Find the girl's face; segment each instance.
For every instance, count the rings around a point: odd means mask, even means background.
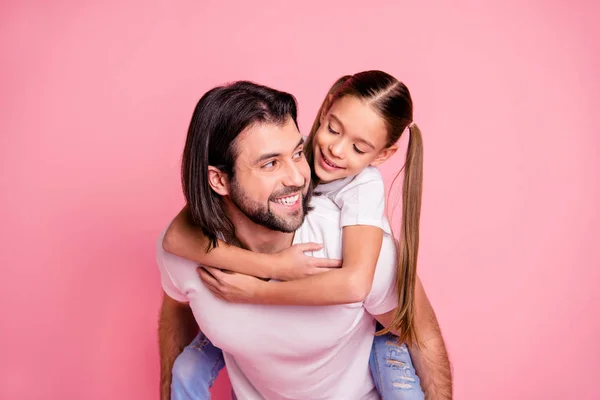
[[[327,112],[320,116],[320,126],[316,133],[313,141],[314,161],[314,170],[321,182],[326,183],[358,174],[369,165],[374,166],[379,165],[393,155],[397,149],[397,144],[385,148],[388,136],[385,121],[365,101],[353,96],[344,96],[334,102]]]

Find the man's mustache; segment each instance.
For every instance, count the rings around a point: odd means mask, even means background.
[[[269,201],[275,200],[276,198],[285,197],[292,194],[299,192],[303,197],[304,195],[304,190],[306,186],[306,181],[305,184],[301,186],[295,187],[287,187],[278,192],[274,193],[270,196]]]

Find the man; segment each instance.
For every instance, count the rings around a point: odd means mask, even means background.
[[[385,326],[390,323],[397,304],[395,281],[396,260],[393,238],[385,237],[371,291],[363,303],[323,307],[268,306],[227,303],[214,296],[198,277],[195,263],[165,252],[158,241],[157,255],[165,294],[159,328],[162,368],[162,385],[168,389],[172,365],[176,357],[195,335],[194,316],[204,334],[223,351],[233,389],[239,399],[379,399],[368,364],[376,320]],[[302,153],[303,140],[297,128],[295,101],[291,95],[247,82],[239,82],[211,90],[200,99],[192,118],[184,153],[182,172],[184,190],[192,218],[213,243],[219,236],[232,244],[257,252],[274,253],[300,242],[322,242],[325,246],[323,253],[328,258],[341,258],[341,231],[339,227],[339,209],[325,197],[312,199],[314,210],[306,216],[310,197],[310,169]],[[411,354],[427,398],[451,399],[451,382],[449,365],[442,338],[432,309],[419,282],[416,291],[416,324],[421,336],[422,347],[412,346]]]

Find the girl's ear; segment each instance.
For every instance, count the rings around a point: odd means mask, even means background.
[[[395,144],[391,146],[382,150],[372,163],[371,161],[370,165],[373,166],[377,166],[381,164],[387,160],[392,156],[395,154],[398,149],[398,148],[397,144]]]

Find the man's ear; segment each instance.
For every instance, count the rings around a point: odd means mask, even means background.
[[[208,180],[209,184],[213,191],[222,196],[229,195],[229,178],[228,174],[213,166],[208,166]]]
[[[377,166],[381,164],[391,157],[398,150],[398,146],[395,144],[391,146],[382,150],[372,163],[369,164],[372,166]]]

